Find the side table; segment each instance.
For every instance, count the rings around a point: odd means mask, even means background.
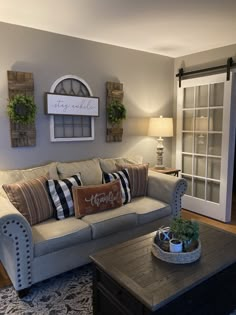
[[[166,174],[168,174],[173,175],[178,177],[180,170],[181,169],[169,168],[166,167],[163,169],[150,168],[150,170],[161,173]]]

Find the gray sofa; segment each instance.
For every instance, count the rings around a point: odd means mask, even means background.
[[[101,249],[155,230],[162,225],[163,218],[179,215],[181,208],[181,197],[187,188],[185,180],[172,176],[149,171],[147,192],[146,196],[132,199],[132,202],[119,208],[85,216],[81,220],[72,217],[62,220],[57,220],[53,218],[32,226],[10,202],[2,188],[2,185],[30,179],[46,174],[53,178],[64,178],[80,172],[84,185],[98,184],[102,183],[102,170],[108,172],[113,171],[116,163],[132,163],[126,159],[121,158],[117,159],[94,159],[83,161],[67,163],[56,162],[30,169],[18,170],[0,171],[0,259],[8,274],[16,290],[21,292],[25,289],[38,282],[90,262],[89,255]]]

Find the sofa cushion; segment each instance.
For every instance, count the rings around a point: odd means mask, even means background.
[[[24,179],[22,173],[18,170],[1,170],[0,173],[0,195],[6,198],[7,198],[6,192],[5,191],[2,186],[5,184],[11,184],[25,180]]]
[[[57,166],[57,162],[53,162],[46,165],[44,165],[32,168],[20,170],[21,174],[22,173],[24,180],[27,180],[35,178],[42,176],[46,176],[49,178],[54,179],[58,179]]]
[[[14,183],[16,184],[3,185],[3,188],[7,194],[10,201],[15,207],[28,221],[32,225],[39,223],[52,217],[53,215],[53,208],[50,199],[48,195],[46,186],[47,178],[42,176],[41,177],[22,182]]]
[[[134,228],[137,224],[137,216],[134,211],[130,211],[123,206],[119,208],[85,216],[81,220],[85,222],[91,226],[92,232],[92,238],[95,239],[99,238],[125,230]]]
[[[54,207],[56,213],[56,218],[60,220],[70,216],[74,215],[74,206],[72,194],[72,187],[75,186],[81,186],[82,184],[80,176],[80,174],[77,174],[70,177],[64,179],[58,180],[49,179],[47,182],[47,188],[49,193],[51,197],[52,203]]]
[[[98,159],[90,159],[92,160],[87,160],[75,162],[63,163],[59,163],[57,164],[57,168],[59,175],[60,178],[65,178],[75,174],[80,173],[83,184],[84,185],[93,185],[102,184],[102,173]]]
[[[120,158],[115,158],[99,159],[100,165],[103,172],[109,173],[113,172],[117,170],[117,165],[130,164],[135,164],[139,163],[139,162],[133,159],[124,157],[118,157]]]
[[[148,164],[126,164],[122,165],[117,165],[117,170],[121,170],[125,168],[128,170],[130,180],[131,192],[131,196],[133,197],[144,196],[146,195],[148,180]]]
[[[73,197],[74,202],[75,216],[79,218],[86,215],[95,213],[115,208],[122,206],[121,186],[119,178],[114,181],[106,184],[85,186],[81,187],[72,187]]]
[[[46,165],[40,166],[33,168],[18,170],[0,170],[0,195],[4,197],[7,197],[5,192],[2,187],[3,184],[11,184],[13,183],[25,181],[31,179],[37,178],[41,176],[46,176],[49,178],[58,179],[57,170],[56,166],[57,162],[53,162]]]
[[[167,204],[165,203],[149,197],[137,197],[132,200],[132,203],[127,204],[122,207],[123,208],[127,211],[135,211],[138,217],[138,224],[145,224],[156,220],[163,217],[170,215],[172,212],[171,207]]]
[[[32,227],[32,232],[34,244],[34,256],[40,256],[75,245],[76,244],[84,242],[91,240],[91,229],[87,223],[77,219],[75,217],[71,217],[64,220],[59,221],[53,218]]]
[[[103,173],[103,176],[105,183],[108,183],[118,179],[120,180],[121,186],[122,200],[123,204],[129,203],[131,200],[131,199],[130,180],[128,170],[126,169],[125,169],[111,173]]]

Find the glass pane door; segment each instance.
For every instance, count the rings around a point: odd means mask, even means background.
[[[219,75],[187,80],[182,81],[182,88],[178,88],[177,147],[176,166],[181,169],[181,176],[187,180],[188,188],[183,200],[183,207],[193,211],[225,221],[225,210],[220,210],[226,203],[226,195],[225,180],[227,180],[227,166],[225,161],[228,160],[230,116],[229,111],[231,103],[231,82],[225,82],[225,76]]]
[[[220,177],[221,154],[223,111],[224,87],[224,83],[216,83],[190,87],[186,87],[183,92],[184,96],[183,101],[182,156],[182,174],[193,188],[188,190],[187,194],[194,197],[219,203]]]

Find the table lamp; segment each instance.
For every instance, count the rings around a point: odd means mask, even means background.
[[[163,142],[163,138],[161,137],[172,137],[173,135],[173,118],[165,118],[162,116],[158,117],[150,118],[149,124],[148,135],[148,136],[157,137],[157,163],[154,167],[158,169],[163,169],[165,168],[163,164],[163,153],[164,149]]]

